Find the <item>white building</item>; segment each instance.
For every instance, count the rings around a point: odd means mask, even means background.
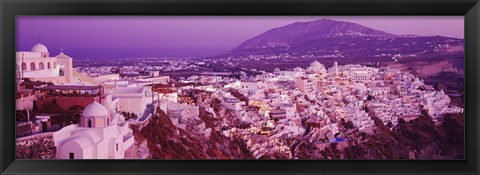
[[[283,71],[277,72],[277,78],[280,80],[294,80],[294,78],[300,76],[304,74],[304,72],[300,71],[296,72],[298,71],[288,71],[287,70]]]
[[[331,75],[335,75],[333,76],[338,77],[342,74],[343,74],[342,70],[343,66],[339,66],[337,61],[335,61],[333,66],[329,68],[328,69],[328,73]]]
[[[313,73],[326,74],[327,72],[327,71],[324,66],[324,65],[317,61],[315,61],[310,64],[310,65],[306,70],[306,72]]]
[[[174,121],[174,119],[190,121],[195,120],[200,120],[199,115],[199,107],[197,106],[182,104],[168,100],[162,100],[159,105],[160,109],[161,110],[165,112],[171,119],[174,123],[174,125],[176,121]],[[178,120],[177,123],[178,125]]]
[[[70,83],[73,81],[73,77],[72,58],[66,55],[62,51],[58,56],[51,57],[48,48],[44,45],[39,43],[32,47],[30,51],[24,51],[16,52],[16,58],[17,68],[16,70],[17,78],[28,78],[34,81],[39,81],[52,82],[58,84],[66,83]]]
[[[386,87],[387,86],[383,87],[375,87],[371,89],[371,93],[373,96],[377,96],[388,95],[390,94],[390,87]]]
[[[295,79],[295,83],[298,89],[299,89],[303,92],[310,92],[315,90],[316,88],[317,83],[313,80],[309,78],[303,77],[299,77]]]
[[[368,114],[363,110],[358,109],[350,106],[345,109],[350,120],[360,131],[364,131],[369,128],[371,128],[374,124],[374,122]]]
[[[54,142],[57,149],[57,153],[56,157],[59,159],[121,159],[129,155],[134,141],[132,130],[128,127],[128,123],[120,120],[118,115],[112,115],[104,106],[96,102],[94,102],[86,107],[81,115],[81,121],[79,125],[70,125],[54,133]]]
[[[146,107],[146,92],[144,87],[120,87],[112,90],[110,93],[113,99],[117,98],[119,99],[118,110],[118,111],[129,112],[137,114],[139,117],[145,111]]]
[[[348,74],[348,78],[352,81],[366,82],[370,81],[375,80],[375,73],[378,72],[378,69],[376,68],[364,66],[361,66],[357,65],[350,68]]]
[[[264,90],[266,89],[266,84],[260,81],[241,81],[239,85],[239,91],[246,96],[250,98],[248,99],[260,100],[264,98],[265,98]]]
[[[237,98],[231,95],[231,93],[227,92],[222,95],[222,105],[226,107],[227,109],[235,111],[243,110],[242,106],[242,102]]]
[[[433,118],[441,117],[439,116],[443,113],[445,113],[444,110],[448,109],[448,105],[449,105],[451,100],[449,96],[444,93],[443,88],[440,92],[436,91],[424,94],[424,103],[427,105],[425,105],[428,110],[429,115]]]
[[[120,80],[120,75],[118,74],[95,74],[93,75],[89,75],[93,77],[94,77],[95,80],[99,82],[115,81]]]
[[[147,81],[151,83],[158,84],[168,84],[170,81],[170,77],[168,76],[152,76],[154,77],[150,77],[139,79],[140,80]]]
[[[16,104],[16,109],[19,110],[32,110],[33,108],[33,101],[36,100],[36,96],[34,92],[29,92],[27,93],[17,93]]]
[[[338,63],[336,60],[334,63],[333,70],[335,74],[335,76],[339,77],[337,76],[339,76],[339,72]]]

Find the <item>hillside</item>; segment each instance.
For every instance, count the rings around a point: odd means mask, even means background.
[[[378,118],[374,118],[375,122],[374,134],[361,136],[359,135],[357,139],[349,139],[340,143],[333,143],[324,149],[320,150],[312,149],[315,145],[308,143],[300,144],[300,158],[323,159],[464,159],[464,119],[462,115],[446,115],[442,124],[436,126],[429,116],[423,113],[420,117],[408,122],[401,120],[398,126],[391,131],[382,124]]]
[[[272,55],[286,53],[293,55],[310,55],[320,57],[362,58],[386,56],[389,55],[390,59],[394,55],[398,54],[406,56],[436,56],[445,54],[449,55],[454,53],[463,52],[463,39],[438,36],[397,35],[374,29],[358,24],[345,21],[338,21],[326,19],[304,22],[298,22],[269,30],[240,44],[224,56]]]
[[[394,37],[395,35],[380,31],[369,28],[361,25],[349,22],[343,21],[343,22],[326,19],[322,19],[309,22],[298,22],[282,27],[275,28],[265,32],[264,33],[246,41],[233,50],[239,50],[260,47],[265,46],[269,47],[280,46],[286,46],[294,44],[299,44],[310,40],[314,40],[321,39],[328,36],[343,35],[377,36],[378,37],[386,36],[390,37]]]
[[[238,138],[235,138],[231,140],[220,133],[220,131],[213,129],[216,127],[215,120],[212,114],[202,109],[201,109],[199,117],[205,122],[207,128],[212,128],[211,135],[208,137],[200,133],[196,133],[195,131],[187,131],[175,126],[163,111],[159,110],[158,114],[151,118],[148,124],[142,128],[136,127],[132,127],[135,137],[135,142],[138,145],[146,140],[149,154],[148,158],[153,159],[253,159],[252,155],[246,147],[245,143]]]

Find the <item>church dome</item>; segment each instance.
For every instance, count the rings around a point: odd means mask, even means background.
[[[46,46],[42,44],[39,43],[35,45],[31,48],[31,52],[38,52],[36,53],[48,52],[48,50]]]
[[[89,117],[104,117],[109,115],[108,110],[101,104],[95,101],[89,105],[83,110],[82,115],[82,116]]]
[[[312,67],[322,67],[323,66],[320,62],[316,61],[313,62],[309,65]]]

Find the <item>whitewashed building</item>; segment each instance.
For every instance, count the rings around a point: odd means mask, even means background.
[[[317,61],[315,61],[310,64],[310,65],[306,70],[306,72],[313,73],[326,74],[327,72],[327,71],[324,66],[324,65]]]
[[[70,125],[61,129],[53,134],[55,146],[57,147],[57,153],[56,158],[61,159],[123,159],[130,154],[134,140],[132,131],[128,126],[127,122],[120,120],[119,115],[113,115],[104,106],[96,102],[94,102],[85,108],[81,115],[81,121],[79,125]]]
[[[118,104],[118,111],[121,111],[134,113],[138,115],[139,117],[145,111],[146,107],[146,92],[144,87],[121,87],[113,89],[110,93],[113,99],[118,98],[119,103]]]
[[[32,47],[30,51],[24,51],[16,52],[16,64],[17,62],[16,71],[17,78],[28,78],[32,80],[39,81],[52,82],[57,84],[68,83],[73,82],[73,77],[72,58],[66,55],[62,51],[58,56],[51,57],[48,49],[44,44],[38,43]]]

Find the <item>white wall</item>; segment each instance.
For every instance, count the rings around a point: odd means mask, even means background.
[[[143,113],[146,107],[146,105],[145,98],[133,97],[119,97],[119,111],[122,111],[134,113],[138,115],[141,113]]]
[[[58,77],[59,75],[59,69],[58,67],[54,69],[46,69],[42,70],[28,71],[23,72],[23,77],[28,78],[36,78],[53,77]],[[20,75],[22,74],[21,72]]]
[[[33,108],[33,100],[35,99],[35,95],[31,95],[31,96],[24,97],[16,100],[16,109],[19,110],[32,110]]]
[[[61,151],[57,154],[59,154],[59,159],[69,159],[69,153],[74,153],[75,160],[76,159],[93,159],[93,146],[91,146],[83,148],[76,142],[74,141],[68,141],[64,144],[63,144],[61,149],[58,149]]]
[[[97,80],[96,81],[102,82],[111,81],[120,80],[120,78],[119,74],[107,74],[103,75],[99,75],[93,79]]]

